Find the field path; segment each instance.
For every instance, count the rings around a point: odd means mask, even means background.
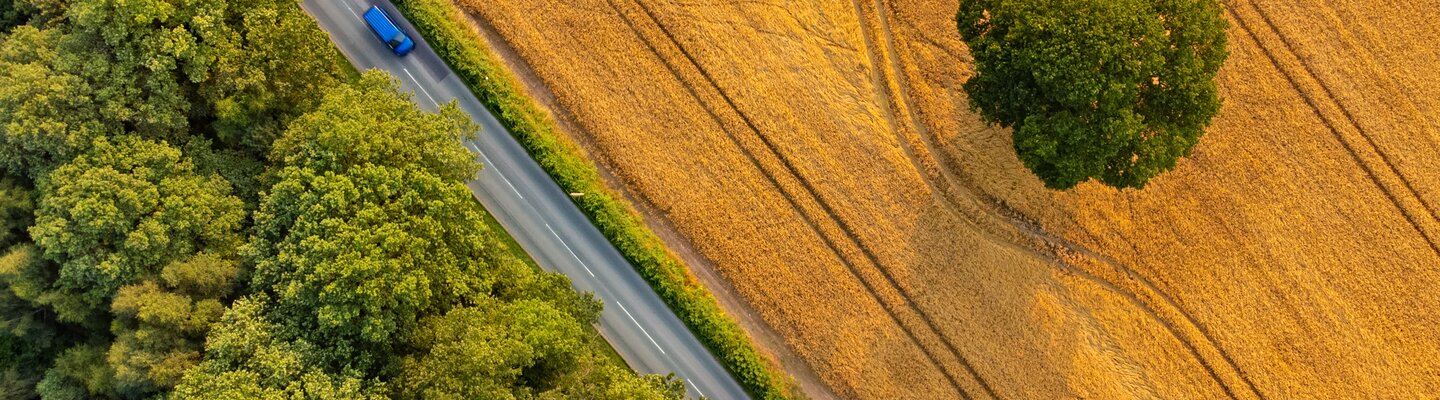
[[[1034,243],[1043,251],[1028,247],[1022,248],[1027,252],[1046,261],[1062,272],[1090,281],[1123,297],[1145,314],[1163,326],[1194,356],[1201,366],[1231,398],[1237,398],[1235,387],[1243,387],[1252,398],[1265,398],[1245,372],[1241,370],[1226,350],[1219,346],[1207,328],[1186,311],[1171,297],[1142,275],[1120,262],[1089,250],[1082,246],[1049,233],[993,197],[985,194],[951,172],[959,164],[944,160],[945,167],[936,168],[933,156],[936,152],[926,124],[920,121],[908,88],[903,67],[898,61],[897,44],[890,23],[889,2],[874,0],[873,8],[860,6],[860,0],[855,0],[862,21],[869,21],[862,9],[870,9],[879,25],[870,27],[877,33],[866,32],[867,39],[871,36],[883,37],[884,56],[870,52],[884,82],[876,86],[889,89],[884,95],[891,108],[892,120],[901,120],[893,115],[906,115],[909,123],[899,123],[895,132],[903,136],[897,139],[906,149],[932,189],[960,217],[969,219],[976,227],[997,239],[997,243]],[[980,222],[973,212],[961,212],[959,205],[965,199],[982,199],[989,220],[1005,222],[997,224]],[[1082,257],[1091,261],[1071,263],[1064,260]],[[1010,232],[994,232],[1003,226],[1011,227]],[[1226,370],[1223,374],[1216,370],[1215,364],[1223,365]],[[929,45],[944,49],[938,42],[926,41]],[[1016,235],[1025,236],[1024,240],[1015,241]]]
[[[924,310],[918,307],[910,295],[880,263],[878,258],[854,232],[849,223],[838,216],[833,207],[777,148],[774,144],[689,52],[647,5],[638,0],[633,2],[672,47],[678,50],[688,65],[699,73],[708,84],[707,89],[712,90],[725,102],[728,110],[740,118],[745,126],[765,147],[764,154],[777,160],[785,168],[784,178],[796,181],[804,195],[793,194],[779,179],[732,130],[726,130],[734,145],[745,153],[757,170],[764,171],[766,176],[821,239],[890,316],[901,330],[924,352],[964,398],[972,398],[976,386],[990,398],[1000,398],[970,362],[954,345],[952,340]],[[646,33],[612,0],[608,1],[655,55],[664,61],[676,79],[687,84],[687,89],[720,125],[729,126],[697,90],[657,47]],[[801,203],[806,200],[812,201],[840,232],[846,243],[858,249],[872,267],[874,274],[860,268],[822,226]],[[922,336],[939,342],[950,357],[964,369],[970,380],[955,376],[951,369],[944,366],[943,356],[928,346]],[[896,297],[901,304],[893,304],[889,297]],[[917,327],[913,319],[918,319],[921,326]],[[877,272],[880,279],[873,277]]]
[[[1329,131],[1405,218],[1414,230],[1422,236],[1436,255],[1440,257],[1440,245],[1436,242],[1440,235],[1440,216],[1409,179],[1401,173],[1394,163],[1337,97],[1328,84],[1318,76],[1311,65],[1300,57],[1294,46],[1279,30],[1265,9],[1249,1],[1226,0],[1226,10],[1231,18],[1260,48],[1270,61],[1297,91],[1317,117],[1324,121]],[[1379,161],[1367,161],[1358,148],[1362,143],[1378,157]],[[1258,17],[1258,21],[1249,20],[1241,11],[1248,11]],[[1264,34],[1259,33],[1251,26],[1256,22],[1263,26]],[[1261,36],[1271,37],[1278,46],[1265,40]],[[1374,167],[1371,162],[1381,164],[1382,168]],[[1333,116],[1338,112],[1343,118]],[[1358,142],[1353,136],[1361,138]]]

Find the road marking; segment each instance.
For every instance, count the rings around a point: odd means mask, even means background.
[[[575,253],[568,246],[548,224],[545,224],[545,226],[557,239],[572,255],[593,278],[595,275]]]
[[[402,71],[404,71],[412,80],[416,85],[416,87],[420,89],[432,103],[438,109],[438,103],[428,92],[423,86],[408,70],[408,68],[402,67]]]
[[[495,169],[495,164],[477,147],[472,143],[466,142],[465,145],[481,155],[484,160],[484,165],[488,165],[512,190],[522,201],[524,198],[513,184],[497,169]]]
[[[493,162],[488,158],[483,151],[478,148],[479,147],[473,144],[474,143],[466,142],[467,146],[468,146],[475,151],[480,154],[485,161],[485,165],[489,165],[494,166]]]
[[[699,396],[704,397],[704,396],[703,392],[699,389],[697,385],[690,381],[687,381],[695,390]]]
[[[638,322],[618,300],[615,304],[619,305],[622,310],[632,321],[645,335],[657,348],[662,354],[665,354],[664,350],[658,344]]]
[[[360,17],[361,16],[357,13],[347,5],[347,10],[359,20],[363,22],[364,22],[364,19]]]

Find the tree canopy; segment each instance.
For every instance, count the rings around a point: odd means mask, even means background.
[[[231,195],[229,183],[216,176],[201,176],[194,173],[192,163],[169,145],[132,136],[121,136],[114,139],[97,138],[88,152],[48,174],[40,183],[42,196],[30,234],[48,259],[61,265],[56,288],[76,293],[90,307],[100,307],[122,286],[155,274],[166,264],[207,248],[232,252],[240,243],[239,230],[245,216],[240,200]],[[78,320],[83,318],[85,310],[60,309],[61,319]]]
[[[421,112],[388,74],[373,70],[356,79],[337,68],[338,53],[293,0],[0,0],[0,217],[0,399],[50,399],[364,399],[456,397],[658,399],[683,397],[684,387],[671,377],[638,375],[596,350],[599,338],[589,327],[598,319],[601,303],[572,289],[567,277],[530,268],[510,252],[465,183],[481,168],[461,143],[478,129],[452,102],[436,113]]]
[[[1014,146],[1022,162],[1050,188],[1065,189],[1094,178],[1109,186],[1141,188],[1154,176],[1174,168],[1178,159],[1188,155],[1221,105],[1213,78],[1226,57],[1225,23],[1215,0],[1089,0],[1067,1],[1027,0],[964,0],[956,17],[960,32],[975,59],[976,74],[964,84],[972,105],[986,121],[1014,129]]]

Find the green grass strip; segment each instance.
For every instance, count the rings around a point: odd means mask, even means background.
[[[644,223],[634,208],[605,186],[596,169],[581,153],[576,145],[556,132],[554,121],[521,90],[517,79],[484,47],[478,34],[467,27],[462,12],[447,0],[395,0],[397,5],[443,59],[564,191],[587,193],[574,200],[579,207],[699,339],[735,377],[747,392],[758,399],[784,399],[794,396],[784,375],[765,360],[739,325],[722,311],[714,298],[687,270],[685,266]]]

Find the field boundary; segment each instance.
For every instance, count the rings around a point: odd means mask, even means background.
[[[395,0],[396,4],[448,65],[563,190],[587,194],[573,200],[582,211],[635,268],[665,302],[750,395],[763,399],[784,399],[798,396],[774,362],[762,354],[736,322],[723,312],[715,299],[653,231],[646,227],[637,211],[604,183],[595,166],[583,156],[576,145],[556,132],[555,122],[531,99],[525,95],[518,81],[494,55],[480,45],[484,41],[463,23],[464,14],[449,0]]]

